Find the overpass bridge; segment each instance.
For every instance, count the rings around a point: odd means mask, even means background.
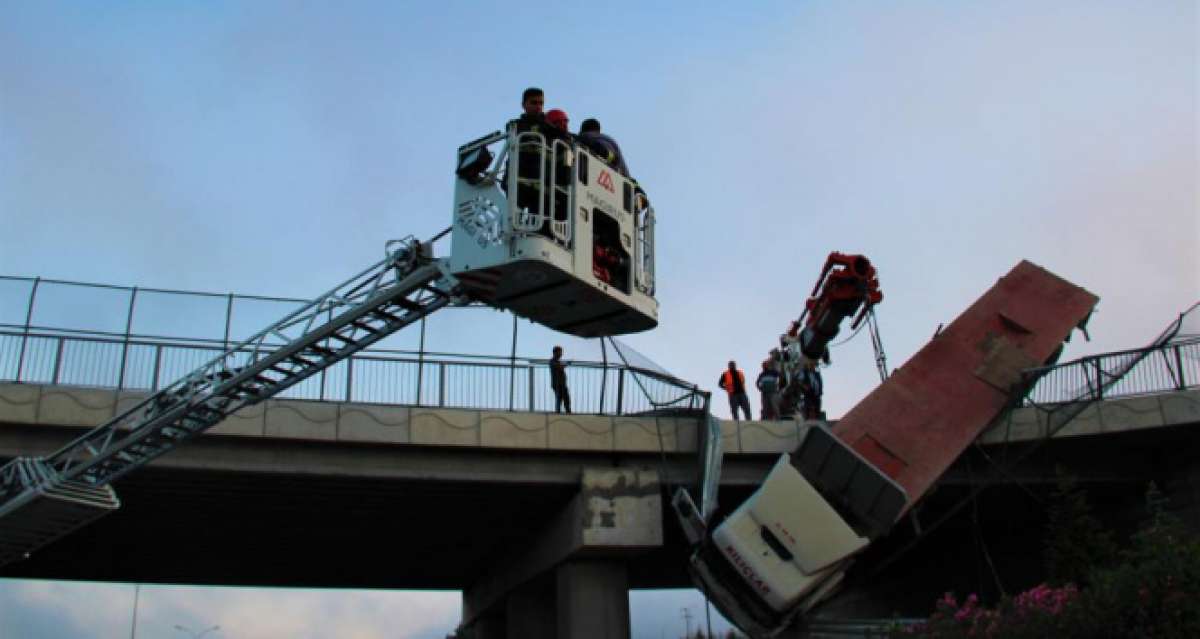
[[[23,561],[4,567],[4,576],[19,577],[227,585],[448,589],[464,590],[464,619],[482,624],[547,623],[546,609],[565,615],[562,592],[575,593],[575,615],[582,624],[627,619],[628,589],[687,586],[685,543],[663,509],[671,485],[695,480],[698,425],[693,418],[553,414],[276,399],[244,411],[183,448],[117,483],[123,508]],[[953,468],[921,517],[933,518],[967,495],[986,475],[988,454],[996,459],[1036,445],[1047,451],[995,477],[1004,485],[981,501],[989,516],[1030,532],[1029,506],[1010,506],[1022,489],[1044,494],[1054,482],[1053,465],[1065,463],[1094,489],[1135,501],[1149,479],[1169,480],[1195,526],[1200,521],[1200,439],[1200,390],[1190,389],[1108,399],[1093,406],[1047,442],[1045,413],[1032,406],[1020,409],[981,437],[978,451]],[[0,457],[49,453],[84,429],[103,422],[139,393],[43,384],[0,384]],[[913,550],[917,532],[904,529],[878,551],[881,559],[895,563],[868,587],[848,590],[848,614],[893,613],[903,588],[916,600],[913,575],[927,573],[931,555],[971,555],[971,540],[960,517]],[[778,453],[794,450],[810,424],[799,422],[725,422],[722,426],[726,456],[722,500],[736,504],[757,486]],[[1006,563],[1030,569],[1028,551],[995,546],[992,551]],[[967,539],[966,548],[950,543],[946,534]]]
[[[481,362],[416,353],[364,353],[323,379],[295,387],[281,398],[244,409],[179,450],[118,481],[122,509],[0,572],[6,576],[211,584],[463,589],[465,620],[487,635],[548,636],[555,617],[581,628],[628,627],[627,589],[687,586],[685,543],[662,509],[672,486],[696,480],[697,419],[668,413],[644,415],[658,404],[697,408],[700,390],[657,373],[605,362],[572,367],[572,384],[592,415],[549,414],[541,361]],[[902,582],[912,592],[912,575],[931,544],[946,555],[946,539],[930,537],[940,518],[987,484],[1048,485],[1055,462],[1065,461],[1092,484],[1140,490],[1149,478],[1173,481],[1176,494],[1200,501],[1200,470],[1178,460],[1198,459],[1192,426],[1200,421],[1198,343],[1188,342],[1161,349],[1056,433],[1049,410],[1102,376],[1126,352],[1082,360],[1048,371],[1024,408],[1009,413],[947,477],[913,525],[878,550],[891,571],[875,584]],[[223,348],[219,344],[59,331],[29,325],[0,335],[0,383],[0,457],[48,454],[86,429],[105,422],[171,379],[170,367],[188,351]],[[791,422],[723,422],[723,501],[736,504],[756,487],[778,453],[793,451],[811,423]]]

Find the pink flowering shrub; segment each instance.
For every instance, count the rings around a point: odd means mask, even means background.
[[[896,635],[928,637],[943,639],[971,638],[988,639],[1016,639],[1061,636],[1067,633],[1070,621],[1066,614],[1068,607],[1079,597],[1079,592],[1072,584],[1058,589],[1042,584],[1015,597],[1003,599],[995,608],[982,607],[976,594],[971,594],[960,604],[952,593],[947,593],[937,602],[935,611],[928,621],[899,631]]]
[[[1012,597],[1006,597],[993,608],[982,606],[975,595],[970,595],[960,604],[950,592],[937,602],[935,612],[924,623],[892,630],[891,635],[938,638],[1027,639],[1050,637],[1066,639],[1200,639],[1200,539],[1186,530],[1180,522],[1152,503],[1150,520],[1133,536],[1131,547],[1120,554],[1120,559],[1115,565],[1094,567],[1087,575],[1087,587],[1081,590],[1071,583],[1058,588],[1043,584]]]

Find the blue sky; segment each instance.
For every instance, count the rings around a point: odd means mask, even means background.
[[[1066,357],[1138,346],[1200,296],[1197,170],[1197,10],[1194,1],[1153,2],[757,2],[708,8],[690,3],[563,3],[539,6],[390,3],[6,3],[0,31],[0,274],[289,297],[316,295],[379,258],[388,238],[432,235],[449,224],[454,149],[517,114],[520,89],[532,84],[546,88],[548,106],[600,118],[653,198],[658,214],[660,328],[626,341],[676,374],[711,388],[725,360],[736,358],[750,371],[797,313],[825,256],[831,250],[866,254],[877,264],[885,297],[878,317],[892,367],[903,361],[1020,259],[1031,259],[1102,297],[1089,342],[1073,341]],[[430,324],[431,349],[508,353],[510,320],[500,313],[462,312]],[[864,335],[836,349],[826,377],[828,411],[840,416],[877,381]],[[61,613],[62,606],[15,606],[22,597],[56,597],[81,620],[89,609],[63,585],[0,581],[7,622]],[[449,628],[458,616],[456,596],[424,609],[426,594],[313,593],[312,615],[395,597]],[[558,341],[575,357],[593,357],[595,347],[524,324],[518,352],[541,357]],[[674,602],[635,620],[635,636],[655,637],[682,623]],[[223,625],[229,637],[258,636],[221,617],[225,602],[186,619]],[[381,608],[374,637],[396,624],[392,600]],[[238,602],[294,593],[234,591]],[[120,599],[129,588],[86,586]]]

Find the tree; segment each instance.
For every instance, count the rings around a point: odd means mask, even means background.
[[[1064,585],[1068,583],[1085,584],[1090,573],[1095,567],[1111,565],[1116,556],[1117,549],[1110,531],[1106,530],[1093,514],[1085,492],[1079,487],[1076,479],[1059,467],[1056,469],[1057,485],[1049,503],[1046,545],[1044,551],[1044,558],[1049,584]]]

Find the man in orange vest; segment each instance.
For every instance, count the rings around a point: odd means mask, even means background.
[[[746,390],[744,373],[737,367],[736,362],[731,360],[726,371],[720,376],[718,386],[728,393],[731,413],[734,419],[738,421],[738,408],[741,408],[747,420],[752,419],[750,406]]]

